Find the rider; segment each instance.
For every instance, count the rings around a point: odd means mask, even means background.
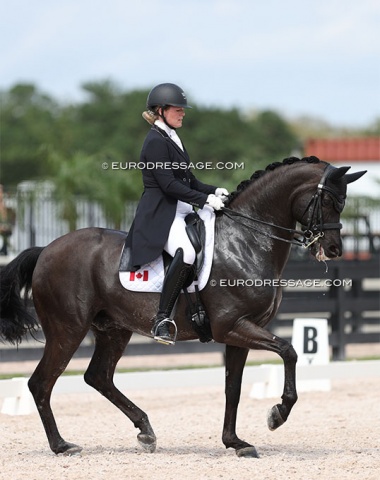
[[[169,318],[177,298],[187,279],[197,256],[185,230],[185,216],[192,212],[194,206],[201,208],[207,203],[215,210],[220,210],[223,206],[223,199],[229,194],[226,189],[205,184],[197,180],[189,168],[190,159],[187,152],[177,134],[176,130],[181,127],[186,108],[191,108],[182,89],[173,83],[162,83],[151,89],[147,99],[147,110],[142,115],[152,126],[145,139],[141,152],[140,161],[144,166],[142,173],[144,188],[126,243],[131,249],[131,256],[129,270],[134,271],[159,257],[165,249],[173,258],[165,277],[158,310],[152,330],[153,338],[165,344],[173,344],[174,340],[170,330],[170,324],[174,322]]]

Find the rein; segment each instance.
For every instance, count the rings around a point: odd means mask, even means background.
[[[223,206],[221,212],[229,218],[239,224],[257,232],[262,235],[273,239],[282,241],[293,245],[300,246],[307,248],[320,238],[323,234],[314,237],[311,241],[307,243],[308,238],[305,231],[291,229],[284,227],[252,217],[233,210]],[[302,240],[295,238],[291,240],[263,231],[253,226],[248,225],[245,223],[236,219],[236,217],[240,217],[250,221],[273,227],[287,232],[293,234],[300,234],[303,238]]]
[[[342,212],[344,204],[335,191],[325,185],[326,180],[333,167],[328,165],[317,187],[317,191],[310,200],[301,218],[302,219],[306,213],[311,210],[310,220],[307,226],[302,224],[303,230],[298,230],[284,227],[249,216],[225,207],[222,208],[222,213],[232,220],[250,229],[255,231],[264,236],[298,246],[302,246],[304,249],[308,248],[317,241],[324,236],[324,230],[341,229],[342,223],[323,223],[322,208],[322,195],[323,189],[333,196],[335,210]],[[302,239],[296,238],[290,240],[261,230],[255,227],[238,220],[236,217],[239,217],[257,223],[275,228],[294,235],[300,235]]]

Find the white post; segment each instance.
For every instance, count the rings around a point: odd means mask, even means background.
[[[15,415],[25,415],[36,412],[36,407],[32,396],[28,388],[28,378],[21,377],[23,378],[13,378],[2,382],[0,392],[0,397],[4,397],[1,412],[2,414]]]
[[[249,394],[250,398],[258,399],[271,398],[275,398],[280,397],[283,391],[284,381],[284,370],[282,365],[275,365],[265,364],[260,366],[263,372],[262,376],[257,375],[255,379]]]

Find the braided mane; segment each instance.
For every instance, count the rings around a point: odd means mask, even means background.
[[[314,163],[318,163],[322,162],[320,159],[314,156],[306,157],[301,159],[296,157],[292,157],[286,158],[281,162],[275,162],[270,164],[263,170],[259,170],[253,173],[249,179],[243,181],[237,186],[236,190],[231,193],[228,198],[225,202],[225,206],[228,207],[231,203],[234,200],[253,182],[264,175],[269,171],[272,171],[279,167],[286,165],[290,165],[299,162]]]

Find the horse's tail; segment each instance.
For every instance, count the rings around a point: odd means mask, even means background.
[[[28,296],[32,283],[32,276],[38,259],[44,247],[33,247],[24,251],[17,257],[1,270],[0,293],[0,340],[4,340],[12,343],[20,343],[23,336],[29,331],[33,331],[38,325],[38,321],[27,311],[27,302]]]

